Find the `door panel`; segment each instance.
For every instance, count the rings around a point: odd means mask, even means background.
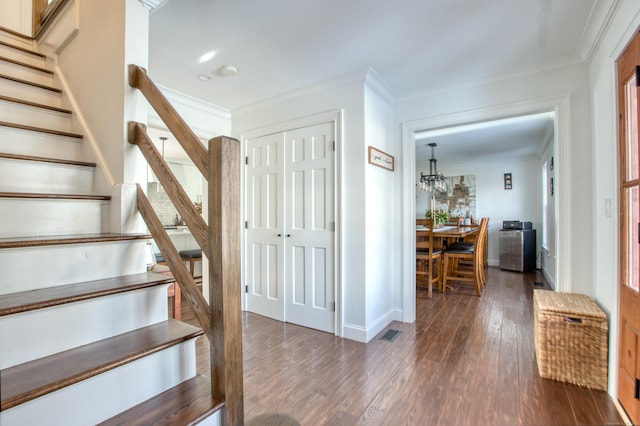
[[[334,140],[334,127],[332,123],[328,123],[287,132],[286,139],[287,146],[291,147],[290,154],[286,159],[286,168],[288,172],[291,198],[288,217],[292,218],[287,234],[291,235],[286,242],[287,251],[286,270],[287,288],[294,290],[285,296],[287,321],[332,333],[335,329],[335,315],[333,309],[334,293],[333,270],[333,256],[327,253],[333,253],[333,231],[331,227],[334,216],[333,192],[334,160],[332,144]]]
[[[248,290],[247,297],[247,309],[255,313],[279,320],[284,322],[284,261],[283,248],[284,242],[281,236],[284,222],[282,179],[281,169],[284,156],[282,135],[270,135],[247,141],[247,147],[249,162],[247,169],[246,207],[247,211],[247,257],[246,261]]]
[[[619,159],[620,169],[619,180],[620,220],[620,258],[619,273],[620,300],[619,304],[620,320],[618,381],[618,398],[632,421],[637,424],[640,420],[640,343],[638,337],[640,326],[640,199],[640,147],[638,135],[638,99],[640,76],[637,70],[640,63],[640,36],[637,34],[617,62],[618,84],[618,106],[620,115],[619,134]]]

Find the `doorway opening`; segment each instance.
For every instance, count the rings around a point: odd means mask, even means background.
[[[425,152],[424,145],[429,143],[424,136],[428,135],[441,137],[438,147],[439,170],[447,176],[461,175],[466,163],[457,156],[464,151],[453,143],[465,132],[471,133],[478,132],[477,136],[490,133],[493,126],[506,118],[516,121],[523,120],[520,117],[544,114],[551,117],[552,125],[544,144],[537,146],[535,157],[537,179],[535,185],[537,192],[530,197],[538,197],[536,202],[539,207],[538,220],[542,227],[542,166],[544,161],[553,158],[554,170],[554,201],[552,208],[552,219],[546,223],[544,232],[551,230],[555,243],[554,269],[548,280],[557,283],[570,283],[570,269],[568,265],[562,265],[561,259],[568,258],[566,254],[569,230],[570,204],[559,196],[563,190],[562,183],[567,181],[566,176],[570,176],[569,145],[566,123],[568,101],[565,96],[537,101],[533,100],[521,104],[456,113],[402,123],[403,157],[407,165],[403,172],[404,203],[403,220],[403,252],[408,253],[415,253],[415,220],[421,212],[420,199],[416,186],[417,178],[428,163],[424,159],[420,160],[420,148]],[[415,263],[411,254],[403,258],[403,320],[409,322],[415,321]],[[484,147],[477,141],[468,143],[470,151],[465,155],[482,164],[481,156],[490,154],[492,149]],[[517,217],[503,217],[489,213],[480,215],[489,216],[496,231],[501,225],[503,220],[525,219]],[[511,172],[503,168],[510,168],[509,161],[503,161],[498,174]],[[521,184],[526,177],[515,175],[513,185]],[[488,200],[492,196],[490,192],[478,194]],[[448,149],[440,149],[440,144],[444,147],[447,140],[451,141]],[[446,160],[447,151],[450,151],[454,161]],[[562,285],[556,286],[558,290],[566,291]],[[550,267],[549,259],[545,259],[547,267]],[[508,149],[503,146],[502,151]]]

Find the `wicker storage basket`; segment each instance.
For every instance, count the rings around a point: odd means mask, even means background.
[[[571,383],[593,389],[607,390],[607,373],[608,327],[606,315],[589,296],[541,290],[534,290],[534,330],[536,355],[539,372],[542,377]]]

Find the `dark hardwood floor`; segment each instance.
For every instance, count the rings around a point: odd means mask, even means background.
[[[534,281],[545,281],[539,272],[519,273],[489,268],[487,285],[481,297],[476,297],[471,287],[459,288],[457,293],[434,294],[432,299],[426,299],[426,291],[418,291],[416,322],[411,324],[394,322],[366,345],[291,324],[285,324],[250,313],[243,314],[243,330],[245,417],[247,424],[318,425],[587,425],[624,424],[607,393],[540,378],[535,360],[532,300]],[[198,347],[198,371],[208,375],[208,351],[201,338]],[[389,329],[397,329],[400,333],[393,342],[378,339]],[[193,313],[185,306],[182,320],[194,323]]]

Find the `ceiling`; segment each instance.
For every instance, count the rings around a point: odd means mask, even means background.
[[[615,7],[617,0],[408,0],[400,2],[373,0],[333,0],[311,1],[289,0],[171,0],[150,15],[150,38],[149,73],[156,83],[233,111],[305,88],[351,78],[363,78],[369,68],[373,68],[390,87],[394,100],[476,84],[490,80],[582,63],[586,60],[611,8]],[[223,76],[219,70],[225,65],[234,65],[239,72],[233,77]],[[485,132],[469,146],[477,146],[479,140],[496,140]],[[210,60],[202,63],[198,59],[207,52],[216,52]],[[204,81],[197,78],[197,74],[206,74],[211,80]]]
[[[554,133],[554,113],[547,112],[465,125],[416,133],[416,156],[417,170],[428,172],[431,153],[430,143],[436,143],[434,150],[435,157],[438,161],[438,169],[442,164],[461,163],[467,162],[472,158],[474,162],[483,161],[503,161],[526,158],[539,158],[547,143]]]

